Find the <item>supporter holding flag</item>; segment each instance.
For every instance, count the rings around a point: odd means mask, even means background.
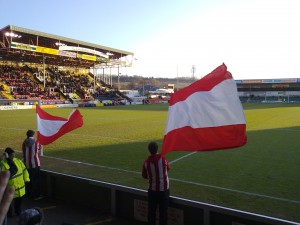
[[[64,118],[56,116],[54,116],[49,114],[43,110],[37,105],[36,104],[37,124],[38,128],[37,137],[38,142],[43,145],[47,145],[58,139],[58,138],[67,133],[82,126],[83,124],[83,117],[80,113],[78,109],[74,110],[69,116],[69,118]]]
[[[156,142],[150,142],[148,145],[148,150],[150,154],[145,160],[143,164],[142,171],[142,177],[148,180],[148,225],[156,225],[156,212],[158,207],[159,215],[159,225],[167,225],[168,217],[168,208],[170,192],[169,187],[169,181],[168,172],[170,168],[169,164],[166,158],[162,155],[158,153],[158,146]]]
[[[245,145],[247,141],[246,132],[246,122],[241,103],[238,96],[236,84],[230,72],[228,72],[224,63],[209,74],[185,88],[173,94],[170,99],[170,103],[162,150],[163,155],[171,151],[208,151],[233,148]]]

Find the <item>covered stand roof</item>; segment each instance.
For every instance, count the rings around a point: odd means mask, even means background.
[[[100,67],[113,66],[131,66],[134,53],[121,50],[103,46],[82,41],[41,32],[9,25],[0,30],[0,60],[14,61],[19,62],[42,63],[45,59],[45,63],[58,66],[68,66],[86,68],[90,68],[96,66]]]

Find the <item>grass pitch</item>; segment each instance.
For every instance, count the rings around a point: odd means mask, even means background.
[[[171,152],[166,155],[171,165],[170,178],[171,195],[270,216],[300,222],[300,149],[300,105],[276,104],[245,104],[244,108],[247,124],[248,143],[243,147],[235,149],[221,151],[192,153],[188,152]],[[72,131],[51,144],[44,147],[43,168],[55,171],[92,178],[143,189],[147,189],[147,182],[141,178],[141,169],[143,161],[148,155],[147,148],[148,141],[156,141],[161,145],[166,124],[168,105],[162,104],[160,105],[139,105],[112,107],[86,108],[79,109],[84,118],[84,124],[82,128]],[[26,130],[31,129],[36,130],[36,115],[34,110],[17,110],[13,111],[0,111],[0,134],[1,140],[0,147],[2,151],[7,147],[11,147],[20,152]],[[67,118],[73,109],[45,109],[48,113]]]

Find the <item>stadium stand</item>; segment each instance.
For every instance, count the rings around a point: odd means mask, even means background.
[[[300,78],[286,78],[284,79],[263,79],[241,80],[236,80],[239,95],[242,102],[270,102],[274,103],[278,102],[283,103],[300,103]]]
[[[9,94],[15,99],[31,99],[29,100],[40,99],[50,101],[60,99],[60,94],[56,92],[52,89],[48,87],[44,90],[42,86],[30,71],[29,67],[25,66],[18,68],[19,67],[0,65],[0,71],[1,75],[0,80],[3,84],[7,86],[9,90]]]
[[[90,72],[94,68],[103,69],[108,68],[118,68],[131,66],[133,53],[63,37],[9,25],[0,30],[1,40],[0,56],[1,94],[2,98],[27,99],[40,99],[49,102],[57,100],[63,100],[68,102],[94,100],[94,97],[101,99],[116,101],[127,98],[117,89],[113,87],[112,83],[108,84]]]
[[[83,99],[86,100],[98,99],[99,101],[108,100],[120,104],[120,100],[125,99],[129,100],[130,99],[112,86],[107,84],[103,80],[96,79],[96,90],[94,90],[94,75],[91,73],[85,74],[81,74],[66,70],[60,70],[56,67],[50,67],[45,70],[46,72],[45,89],[43,86],[44,80],[43,82],[44,76],[43,72],[36,68],[32,68],[26,65],[19,68],[17,65],[11,65],[9,66],[0,64],[0,82],[3,83],[2,87],[2,91],[4,91],[4,84],[8,87],[11,97],[15,99],[28,99],[32,100],[37,99],[48,102],[60,100],[66,100],[72,102]]]

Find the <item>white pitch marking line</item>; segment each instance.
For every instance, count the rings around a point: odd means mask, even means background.
[[[265,195],[248,192],[236,190],[228,188],[221,187],[212,185],[205,184],[194,182],[188,181],[172,178],[169,179],[172,180],[183,183],[197,185],[195,186],[200,186],[217,189],[231,192],[248,195],[251,196],[266,198],[274,200],[277,200],[285,202],[300,204],[300,201],[287,199],[283,198],[276,197]]]
[[[171,164],[172,164],[180,160],[190,156],[198,152],[192,152],[190,153],[185,155],[181,157],[170,162],[168,163]]]
[[[113,170],[124,172],[132,173],[137,174],[142,174],[140,173],[135,171],[127,170],[111,167],[99,165],[88,163],[77,161],[65,159],[59,158],[48,156],[44,156],[42,157],[47,158],[63,161],[73,163],[81,164],[83,165],[96,167],[108,169]]]

